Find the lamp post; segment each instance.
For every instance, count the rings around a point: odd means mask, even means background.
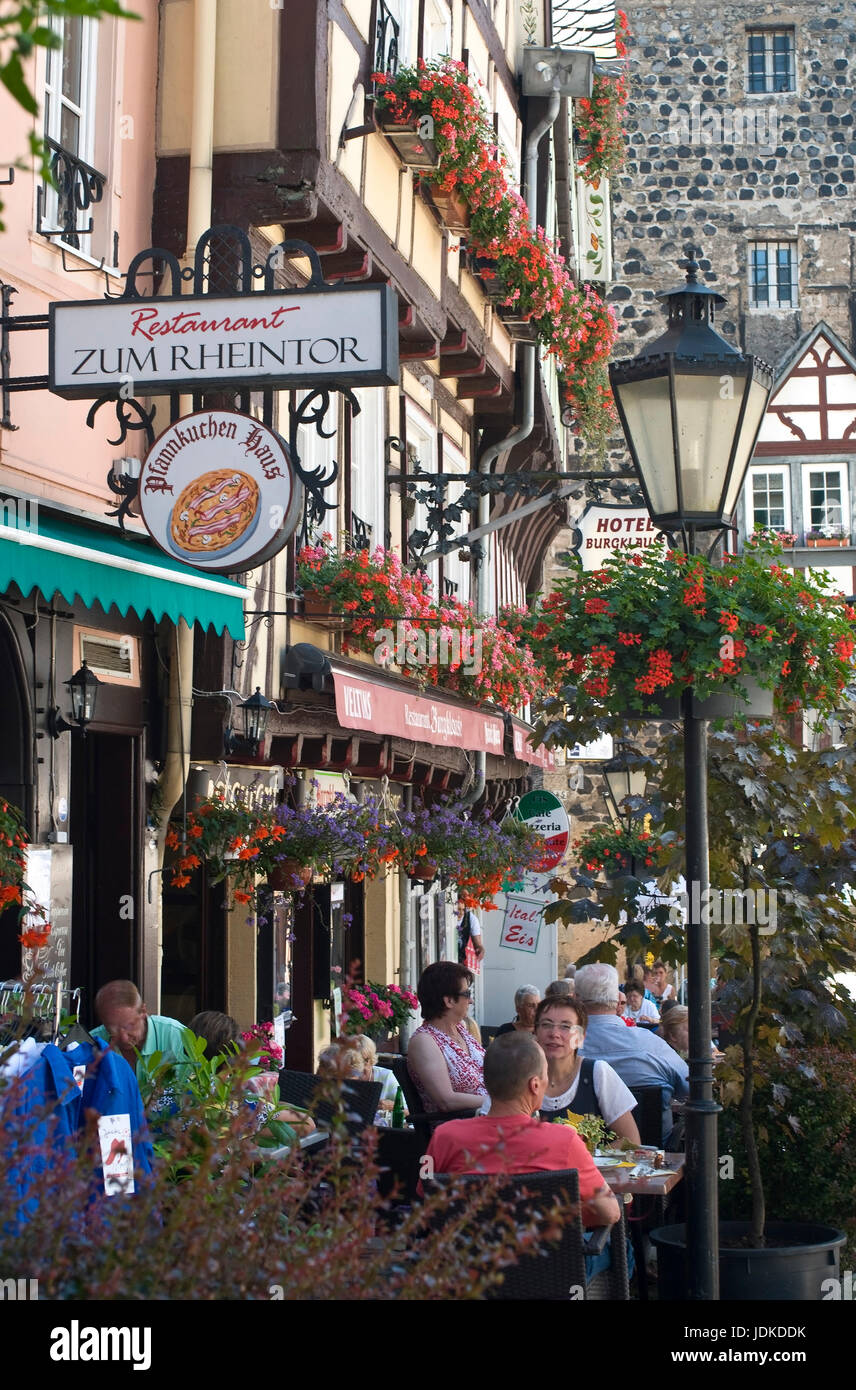
[[[723,529],[733,515],[773,384],[772,370],[759,359],[741,353],[713,329],[715,310],[727,301],[697,279],[698,264],[692,258],[687,265],[686,284],[656,296],[667,304],[668,330],[635,358],[612,364],[610,376],[620,420],[652,521],[664,531],[680,531],[687,555],[696,552],[696,532]],[[695,715],[691,687],[681,693],[685,772],[686,879],[691,909],[687,925],[690,1097],[687,1106],[687,1204],[688,1298],[696,1300],[718,1299],[718,1203],[717,1104],[713,1098],[713,1072],[711,1056],[710,933],[704,910],[709,884],[707,793],[707,723]]]

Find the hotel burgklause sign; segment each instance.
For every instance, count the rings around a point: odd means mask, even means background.
[[[329,288],[227,297],[206,296],[51,303],[49,389],[66,398],[94,398],[129,386],[133,396],[171,392],[212,390],[219,387],[358,386],[398,384],[397,300],[394,291],[387,285],[354,285]]]
[[[204,410],[178,420],[157,439],[143,463],[138,491],[142,518],[154,541],[168,554],[210,573],[244,572],[264,562],[281,549],[295,529],[300,515],[301,493],[283,439],[255,419],[231,410]]]

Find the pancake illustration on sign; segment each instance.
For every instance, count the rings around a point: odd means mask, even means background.
[[[260,510],[260,488],[252,476],[237,470],[221,469],[207,472],[196,478],[182,490],[172,509],[169,524],[169,544],[176,554],[191,562],[210,555],[224,556],[237,549],[252,535],[258,525]]]

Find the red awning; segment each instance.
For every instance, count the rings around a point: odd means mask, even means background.
[[[401,690],[357,676],[334,667],[333,673],[337,718],[342,727],[371,731],[378,734],[396,736],[432,745],[493,753],[500,757],[503,753],[504,727],[502,718],[426,696]]]
[[[520,721],[512,719],[513,741],[514,756],[533,765],[538,766],[546,770],[553,769],[555,761],[553,752],[541,745],[536,748],[531,744],[530,737],[531,731],[528,726]]]

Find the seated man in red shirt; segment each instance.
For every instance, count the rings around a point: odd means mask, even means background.
[[[544,1052],[530,1033],[517,1031],[496,1037],[484,1056],[484,1081],[492,1103],[488,1115],[446,1122],[434,1130],[425,1158],[431,1160],[433,1173],[455,1173],[516,1174],[577,1168],[584,1226],[614,1225],[621,1217],[618,1202],[602,1179],[586,1147],[572,1127],[562,1124],[542,1122],[537,1116],[547,1085],[547,1062]]]

